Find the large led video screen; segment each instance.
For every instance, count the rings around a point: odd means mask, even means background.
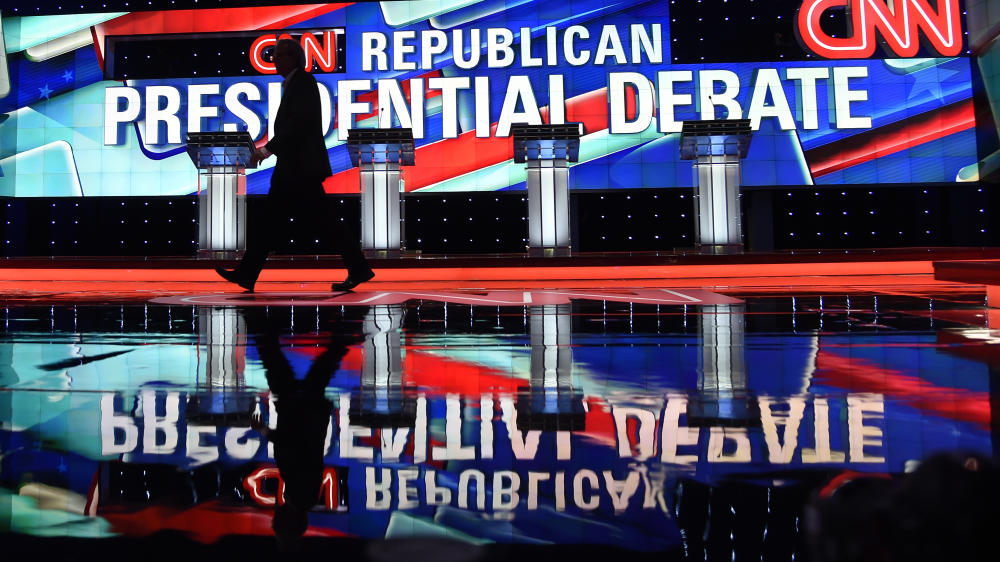
[[[378,2],[26,17],[0,12],[4,58],[0,62],[0,196],[144,196],[193,194],[198,190],[198,175],[183,146],[187,132],[247,130],[259,146],[266,142],[281,95],[281,81],[269,61],[275,39],[286,35],[302,43],[322,90],[324,130],[333,173],[324,186],[329,193],[358,192],[357,170],[351,167],[345,139],[348,127],[409,126],[416,137],[416,165],[403,171],[406,192],[486,191],[525,188],[525,165],[513,161],[511,124],[582,123],[579,161],[570,164],[571,189],[692,187],[692,161],[680,159],[681,121],[718,118],[749,118],[755,133],[741,171],[744,186],[954,182],[978,178],[971,59],[961,56],[883,58],[782,60],[770,62],[680,64],[672,51],[670,2],[575,0],[565,2],[452,0],[439,2]],[[945,36],[962,48],[957,0],[944,0],[906,37]],[[275,158],[247,174],[247,193],[266,193]],[[145,65],[142,56],[160,57]],[[801,10],[819,3],[805,0]]]

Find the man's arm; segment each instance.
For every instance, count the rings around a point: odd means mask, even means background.
[[[257,431],[266,439],[272,442],[276,442],[277,433],[266,425],[264,423],[260,414],[256,413],[252,415],[250,423],[251,428]]]

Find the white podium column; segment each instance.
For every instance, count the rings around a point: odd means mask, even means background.
[[[248,421],[256,399],[253,393],[247,392],[244,376],[247,333],[245,320],[239,309],[207,306],[198,308],[198,343],[205,350],[199,357],[197,371],[196,388],[187,405],[187,419],[207,421],[221,425],[239,425]]]
[[[698,392],[689,396],[687,412],[689,427],[748,427],[760,424],[759,408],[755,397],[751,395],[747,375],[745,352],[745,304],[724,304],[700,306],[699,313],[700,355],[698,365]]]
[[[742,246],[742,233],[740,203],[740,185],[741,181],[740,158],[736,153],[715,155],[699,156],[695,162],[697,185],[695,197],[696,207],[696,240],[698,244],[716,246]]]
[[[360,386],[350,399],[349,414],[352,423],[368,427],[413,427],[416,419],[416,399],[414,394],[403,386],[403,347],[401,331],[405,316],[405,307],[401,305],[373,305],[368,311],[363,321],[364,338],[360,382]]]
[[[529,246],[533,248],[544,247],[570,247],[568,179],[569,168],[565,157],[552,159],[529,159],[527,163],[527,182],[529,214]]]
[[[401,250],[402,244],[400,217],[400,167],[398,162],[368,162],[360,164],[361,200],[361,226],[362,232],[361,241],[363,250]]]
[[[199,249],[207,251],[232,251],[245,249],[246,202],[245,171],[241,166],[213,166],[202,169],[199,175]]]
[[[682,126],[680,149],[682,159],[693,160],[694,179],[696,184],[694,202],[696,243],[703,249],[716,253],[741,252],[743,247],[740,198],[741,169],[740,162],[747,154],[752,136],[749,119],[724,119],[719,120],[685,121]]]
[[[569,206],[569,162],[578,162],[579,150],[579,139],[584,130],[581,123],[532,125],[516,124],[511,127],[515,162],[526,163],[526,185],[528,193],[528,252],[542,251],[547,254],[551,252],[568,252],[571,245]]]
[[[517,402],[517,428],[524,430],[532,429],[565,432],[582,430],[585,426],[586,414],[583,408],[583,394],[573,383],[572,308],[570,304],[558,305],[535,305],[529,307],[531,353],[530,358],[530,386],[526,389],[520,387]],[[564,434],[563,438],[568,438],[568,434]]]
[[[206,252],[245,250],[246,205],[246,167],[250,165],[256,145],[246,130],[233,132],[193,132],[188,134],[186,140],[187,153],[198,170],[199,240],[199,251]]]
[[[412,128],[383,128],[378,129],[349,129],[348,134],[348,150],[352,165],[359,168],[361,199],[361,247],[365,252],[397,252],[405,248],[401,191],[402,184],[401,167],[415,165]]]

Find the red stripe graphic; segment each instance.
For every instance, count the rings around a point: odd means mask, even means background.
[[[971,128],[975,127],[975,116],[973,102],[969,99],[955,103],[812,149],[805,152],[806,160],[814,177],[818,177],[891,154]]]
[[[895,369],[881,367],[866,359],[848,357],[822,350],[817,357],[813,381],[820,384],[827,384],[855,392],[867,392],[881,394],[922,411],[953,420],[974,423],[983,428],[989,428],[991,421],[991,408],[988,394],[959,388],[941,387],[918,377],[907,375]]]

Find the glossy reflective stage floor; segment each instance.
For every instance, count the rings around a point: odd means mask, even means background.
[[[1000,339],[989,327],[982,286],[930,284],[892,287],[728,291],[643,289],[421,293],[183,295],[114,304],[9,301],[0,321],[0,525],[9,551],[42,549],[87,557],[146,552],[267,553],[279,547],[365,559],[550,557],[578,553],[663,559],[800,560],[809,558],[808,537],[834,533],[810,507],[818,494],[828,498],[857,471],[892,483],[935,452],[958,451],[993,457]],[[864,509],[843,517],[841,527],[866,524]],[[305,538],[293,538],[306,522]]]

